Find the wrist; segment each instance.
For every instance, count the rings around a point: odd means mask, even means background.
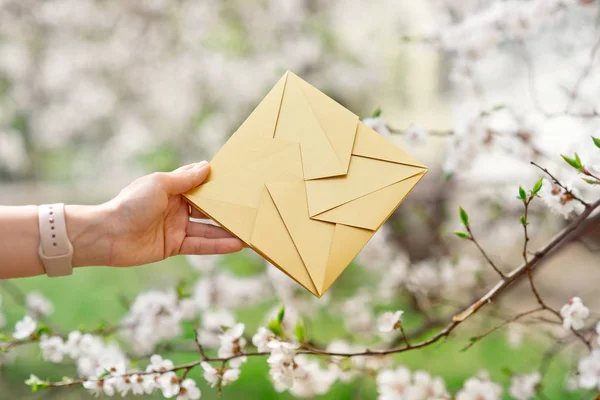
[[[65,205],[65,216],[68,236],[73,248],[73,256],[72,263],[73,267],[94,266],[106,266],[110,265],[110,257],[112,245],[112,237],[110,227],[113,213],[107,204],[94,206],[74,205]]]

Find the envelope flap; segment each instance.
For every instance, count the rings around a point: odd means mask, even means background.
[[[403,150],[391,143],[378,133],[359,121],[352,154],[365,157],[409,165],[426,169],[426,167]]]
[[[318,291],[322,294],[320,290],[323,286],[328,259],[335,226],[331,223],[308,219],[308,207],[304,181],[282,183],[268,183],[267,188],[288,231]]]
[[[423,168],[362,157],[352,156],[348,173],[344,176],[310,181],[306,181],[306,189],[308,197],[308,203],[311,217],[388,186],[395,183],[424,172]]]
[[[246,243],[250,243],[251,234],[254,228],[254,224],[257,212],[256,209],[236,204],[232,204],[217,200],[192,196],[187,198],[193,205],[214,221]]]
[[[344,168],[344,172],[347,172],[357,129],[358,117],[347,109],[291,72],[288,79],[298,84],[311,107],[312,110],[332,145],[341,164]]]
[[[286,85],[288,77],[288,73],[286,73],[269,92],[263,99],[255,109],[232,136],[233,139],[236,136],[246,136],[268,138],[273,138]]]
[[[251,238],[251,246],[271,262],[274,266],[282,266],[278,268],[295,280],[316,296],[321,297],[310,276],[272,199],[265,187],[261,196],[261,200],[256,217]]]
[[[280,109],[274,137],[299,143],[302,155],[302,168],[305,179],[314,179],[341,175],[346,172],[346,166],[341,164],[333,147],[295,79],[289,79],[286,85]]]
[[[388,186],[317,215],[311,218],[318,220],[347,225],[370,230],[377,230],[410,192],[424,175],[424,172]]]
[[[325,278],[321,292],[324,293],[339,276],[343,271],[347,265],[351,262],[370,239],[374,235],[375,231],[356,228],[340,224],[336,224],[330,251]]]

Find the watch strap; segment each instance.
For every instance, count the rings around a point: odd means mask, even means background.
[[[49,277],[63,276],[72,274],[72,262],[73,248],[70,242],[67,234],[64,203],[56,203],[58,204],[41,205],[38,209],[38,213],[40,237],[39,256]]]

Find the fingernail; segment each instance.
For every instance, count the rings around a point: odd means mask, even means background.
[[[199,170],[203,169],[204,168],[208,165],[208,162],[206,161],[202,161],[198,163],[194,166],[194,169]]]

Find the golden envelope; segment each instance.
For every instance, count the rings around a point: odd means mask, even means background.
[[[287,72],[211,161],[211,173],[206,182],[185,195],[193,205],[233,234],[315,295],[320,298],[427,171],[426,167],[361,122],[358,117],[291,72]]]

